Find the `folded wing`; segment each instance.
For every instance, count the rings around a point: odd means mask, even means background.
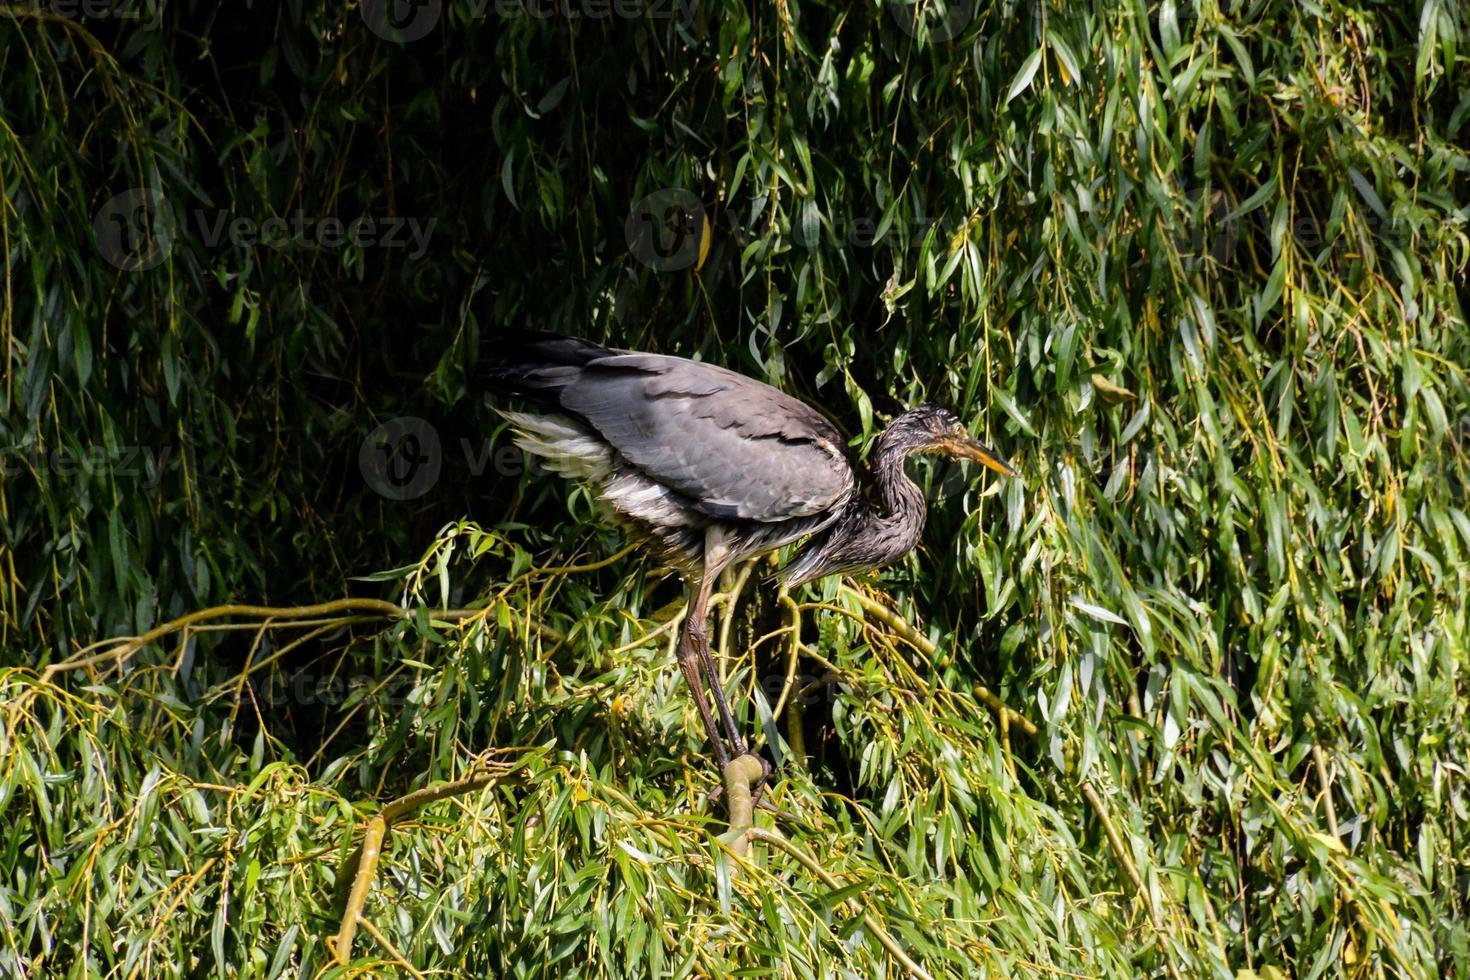
[[[591,345],[543,351],[544,361],[522,363],[499,375],[511,386],[584,422],[631,464],[652,479],[687,497],[695,508],[715,518],[777,522],[815,515],[845,502],[854,493],[854,476],[837,432],[828,420],[804,403],[754,379],[714,366],[670,356],[612,351]]]

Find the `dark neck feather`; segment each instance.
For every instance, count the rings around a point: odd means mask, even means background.
[[[792,586],[834,574],[883,567],[903,556],[915,546],[923,530],[926,514],[925,502],[921,491],[905,472],[904,462],[918,447],[890,428],[879,437],[873,456],[873,481],[880,507],[874,508],[860,495],[854,497],[838,520],[807,544],[781,572],[780,577]]]
[[[874,563],[875,567],[894,561],[913,548],[922,534],[926,517],[926,505],[921,491],[905,472],[905,461],[917,448],[894,438],[891,428],[880,437],[874,454],[873,478],[882,507],[881,512],[864,507],[866,530],[877,538],[884,558]]]

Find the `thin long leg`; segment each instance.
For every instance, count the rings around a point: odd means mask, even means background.
[[[737,727],[722,685],[718,670],[714,662],[707,634],[706,623],[707,606],[714,576],[707,570],[697,587],[693,589],[686,621],[689,637],[695,644],[699,665],[704,673],[717,707],[729,746],[731,758],[745,754],[747,746]]]
[[[676,655],[687,686],[699,712],[717,762],[722,771],[731,760],[720,732],[716,725],[703,691],[703,683],[700,674],[698,652],[689,635],[686,622],[678,642]]]
[[[737,757],[746,753],[747,745],[733,718],[733,713],[723,688],[718,669],[713,659],[709,643],[705,639],[699,646],[700,664],[706,675],[727,737],[730,741],[732,757]]]

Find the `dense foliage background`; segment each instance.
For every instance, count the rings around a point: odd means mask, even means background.
[[[1453,2],[837,3],[688,0],[362,0],[361,4],[0,0],[0,638],[0,974],[88,977],[455,973],[482,975],[892,975],[903,970],[869,925],[876,922],[933,975],[1419,976],[1470,972],[1466,682],[1470,520],[1465,511],[1469,118],[1465,10]],[[1022,469],[1024,483],[916,464],[933,500],[922,550],[873,582],[827,583],[781,604],[756,574],[725,584],[744,598],[720,628],[733,686],[781,767],[779,824],[826,878],[782,848],[757,844],[754,868],[732,875],[699,731],[668,654],[679,585],[596,520],[585,492],[523,470],[477,382],[501,327],[529,325],[718,361],[814,400],[863,448],[888,415],[925,399],[951,404]],[[489,748],[510,772],[489,789],[422,809],[393,835],[350,967],[331,964],[337,871],[377,804],[464,773]],[[217,620],[125,650],[90,646],[223,601],[298,606],[347,596],[490,610],[470,620],[303,613]],[[383,423],[388,434],[414,451],[382,470]]]

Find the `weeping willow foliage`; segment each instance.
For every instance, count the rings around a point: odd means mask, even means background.
[[[902,976],[912,963],[935,976],[1424,976],[1470,972],[1466,685],[1470,332],[1464,318],[1470,118],[1465,9],[1451,2],[816,3],[661,0],[243,4],[0,0],[0,858],[0,973],[19,976]],[[951,405],[1025,474],[1007,483],[954,467],[917,465],[932,511],[919,553],[871,580],[830,581],[781,600],[757,567],[722,583],[716,638],[745,722],[780,764],[774,824],[790,839],[733,857],[699,730],[669,656],[679,585],[598,519],[585,492],[526,469],[485,402],[479,376],[501,327],[528,325],[718,361],[824,406],[860,451],[889,415],[926,399]],[[346,965],[333,959],[348,862],[369,817],[392,799],[472,774],[485,758],[498,766],[490,786],[415,810],[392,829]],[[372,467],[379,424],[411,416],[422,485],[384,484]],[[107,644],[225,601],[297,608],[351,597],[358,606],[215,616],[137,643]]]

